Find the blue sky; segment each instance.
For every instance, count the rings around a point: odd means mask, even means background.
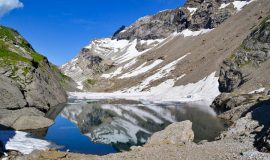
[[[20,0],[23,4],[22,8],[12,10],[12,11],[4,16],[0,20],[0,24],[11,27],[19,31],[33,46],[38,52],[48,57],[49,60],[55,64],[60,65],[65,63],[77,55],[81,48],[89,43],[93,39],[111,36],[121,25],[129,25],[142,16],[153,14],[161,10],[173,8],[183,5],[185,0]]]

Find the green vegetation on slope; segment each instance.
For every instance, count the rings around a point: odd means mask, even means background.
[[[16,31],[7,27],[1,26],[0,27],[0,58],[5,62],[9,64],[10,64],[10,61],[13,64],[17,62],[23,62],[31,64],[31,63],[36,66],[40,64],[40,62],[46,59],[47,58],[37,53],[25,39],[19,35],[20,34]],[[20,52],[16,53],[16,49],[17,51],[20,47],[24,49],[29,56],[33,58],[31,59],[30,59],[24,55],[26,53],[20,54]]]

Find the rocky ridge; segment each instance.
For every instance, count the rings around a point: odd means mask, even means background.
[[[123,39],[132,40],[137,39],[141,40],[158,39],[166,38],[175,32],[181,32],[186,29],[197,31],[201,29],[210,29],[215,28],[229,17],[238,11],[231,5],[226,6],[228,7],[221,8],[221,4],[229,4],[233,0],[226,0],[222,1],[216,0],[189,0],[184,6],[179,8],[162,11],[152,16],[146,16],[140,19],[130,26],[124,29],[116,34],[114,34],[113,39],[117,39],[119,40]]]
[[[256,13],[248,5],[253,5],[257,1],[222,1],[214,0],[196,1],[190,0],[182,7],[170,10],[162,11],[152,16],[147,16],[140,19],[128,27],[122,27],[116,32],[112,38],[107,38],[94,40],[87,46],[82,49],[78,56],[66,64],[60,67],[60,69],[78,83],[78,88],[87,91],[127,91],[128,88],[135,88],[144,82],[149,77],[164,67],[177,59],[186,56],[182,63],[178,63],[173,71],[165,76],[152,80],[145,86],[135,90],[142,91],[149,90],[150,87],[156,86],[171,78],[177,79],[175,85],[184,85],[191,82],[187,79],[192,79],[196,82],[216,71],[220,62],[222,62],[228,51],[235,49],[245,36],[250,33],[250,29],[258,20],[256,16],[264,13]],[[140,69],[149,66],[154,66],[147,71],[131,76],[125,76],[130,72],[135,72]],[[242,30],[233,30],[237,25],[229,20],[234,19],[247,26],[241,26]],[[212,64],[203,72],[197,72],[199,67],[206,68],[205,64],[213,60],[217,60],[217,62]],[[244,17],[251,20],[245,22],[236,17]],[[252,11],[252,12],[244,14],[241,9]],[[162,62],[155,66],[155,62]],[[227,36],[227,38],[222,39],[222,36]],[[226,45],[225,49],[222,40]],[[200,38],[193,39],[195,36]],[[223,33],[224,35],[216,36]]]

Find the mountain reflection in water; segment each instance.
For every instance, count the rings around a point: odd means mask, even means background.
[[[195,141],[206,140],[212,141],[224,128],[224,125],[220,120],[216,118],[213,111],[210,107],[179,103],[162,103],[139,102],[120,100],[92,101],[88,100],[72,100],[63,110],[60,115],[77,125],[81,133],[90,138],[93,143],[109,144],[118,150],[128,150],[131,146],[144,144],[152,134],[163,129],[171,123],[187,120],[191,120],[193,123],[193,128],[195,135]]]

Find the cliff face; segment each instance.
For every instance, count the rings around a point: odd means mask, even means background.
[[[66,83],[68,78],[62,74],[61,75],[57,67],[48,62],[47,58],[37,53],[27,41],[15,30],[0,25],[0,98],[0,123],[10,128],[15,121],[15,120],[24,115],[44,115],[50,108],[66,101],[66,93],[60,83]]]

